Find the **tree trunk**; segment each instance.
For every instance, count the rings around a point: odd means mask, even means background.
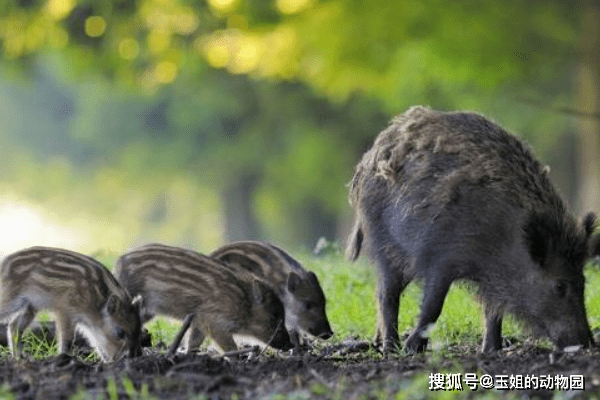
[[[242,175],[233,180],[233,182],[222,191],[222,199],[224,207],[225,217],[225,238],[227,241],[248,240],[256,240],[261,238],[261,231],[260,226],[255,216],[253,206],[255,189],[258,183],[258,178],[253,175]]]
[[[578,96],[578,109],[591,114],[600,113],[600,23],[600,7],[592,2],[584,10],[581,39],[581,60],[579,65],[577,86]],[[587,118],[583,117],[578,121],[579,138],[578,197],[579,195],[578,208],[579,213],[589,210],[600,212],[600,120],[591,117]]]
[[[296,225],[297,239],[301,245],[305,246],[312,251],[320,237],[324,237],[329,241],[335,241],[337,232],[337,216],[331,212],[327,212],[322,205],[316,200],[306,200],[305,204],[296,212],[297,218]]]

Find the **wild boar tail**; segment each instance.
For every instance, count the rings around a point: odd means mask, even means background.
[[[355,261],[359,256],[363,241],[363,234],[361,221],[357,219],[355,223],[351,233],[348,239],[348,242],[346,250],[346,255],[350,261]]]

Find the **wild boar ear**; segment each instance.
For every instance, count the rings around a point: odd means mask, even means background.
[[[591,236],[588,241],[588,257],[595,257],[600,256],[600,233]]]
[[[597,220],[595,213],[592,212],[588,212],[584,217],[582,223],[588,239],[594,231],[596,227],[596,218]]]
[[[287,282],[287,287],[290,293],[292,293],[296,292],[301,283],[301,279],[299,275],[293,272],[292,272],[288,275]]]
[[[308,271],[308,272],[307,276],[309,281],[314,285],[319,285],[319,282],[317,276],[312,271]]]
[[[121,306],[121,302],[119,298],[115,295],[111,294],[108,299],[105,305],[106,312],[110,315],[113,315],[119,312]]]
[[[527,222],[524,227],[524,237],[530,255],[533,261],[543,267],[545,263],[550,246],[551,235],[547,220],[542,215],[536,214],[531,214]]]
[[[263,286],[257,279],[253,279],[252,287],[253,295],[253,299],[255,304],[263,304],[265,301],[265,297],[263,291]]]
[[[589,212],[582,218],[581,222],[584,232],[586,236],[587,246],[587,257],[594,257],[600,255],[600,233],[594,233],[596,226],[597,221],[596,216],[593,212]]]

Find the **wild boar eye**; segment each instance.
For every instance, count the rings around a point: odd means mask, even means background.
[[[306,311],[310,311],[313,307],[314,309],[314,304],[311,302],[305,302],[304,305],[304,307]]]
[[[555,285],[555,291],[557,295],[557,296],[561,298],[566,296],[568,286],[566,282],[557,282]]]
[[[116,327],[115,331],[115,335],[118,339],[123,340],[125,340],[127,336],[125,331],[124,329],[120,327]]]

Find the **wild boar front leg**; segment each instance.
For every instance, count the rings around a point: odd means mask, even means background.
[[[299,352],[301,347],[299,332],[294,328],[292,327],[289,328],[286,326],[294,351],[295,352]]]

